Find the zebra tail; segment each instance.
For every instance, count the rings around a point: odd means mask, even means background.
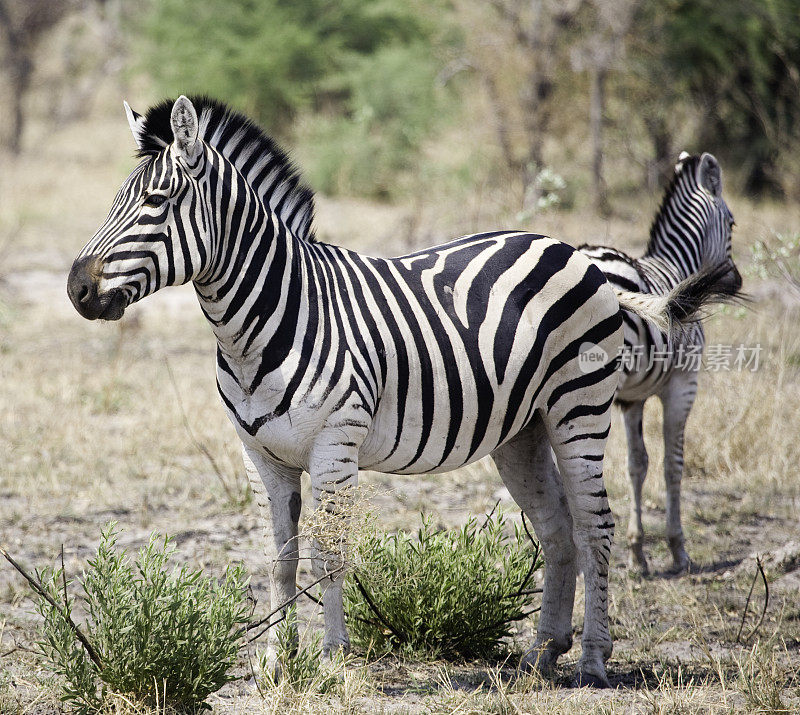
[[[741,292],[742,278],[732,261],[726,260],[716,265],[704,268],[683,281],[665,295],[657,295],[627,291],[613,287],[621,308],[632,312],[653,324],[664,333],[670,335],[691,323],[701,320],[706,314],[705,310],[710,304],[731,303],[746,300],[746,296]]]

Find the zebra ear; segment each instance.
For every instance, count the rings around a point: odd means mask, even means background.
[[[701,157],[700,163],[697,172],[697,177],[698,183],[715,197],[720,199],[722,192],[721,169],[715,157],[709,153],[704,153]]]
[[[123,102],[126,115],[133,137],[138,149],[143,149],[144,117],[133,110],[131,108],[126,101]]]
[[[200,147],[197,141],[198,135],[198,120],[195,108],[190,100],[182,94],[175,102],[172,109],[170,120],[174,138],[174,144],[180,153],[192,160],[195,156]]]

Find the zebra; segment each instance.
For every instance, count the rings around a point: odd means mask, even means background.
[[[498,231],[473,235],[394,259],[375,258],[314,240],[312,195],[280,148],[250,120],[214,99],[182,96],[153,106],[143,116],[124,106],[141,160],[119,190],[106,220],[76,258],[68,275],[67,292],[76,310],[87,319],[119,320],[129,305],[166,286],[191,282],[217,340],[216,367],[218,393],[242,443],[245,467],[265,524],[272,608],[278,609],[296,597],[301,472],[310,474],[314,504],[323,506],[357,482],[360,467],[399,475],[449,471],[491,454],[511,494],[534,525],[546,558],[544,591],[537,636],[522,665],[547,671],[572,644],[572,614],[578,568],[585,578],[583,649],[576,676],[578,683],[608,686],[605,664],[612,651],[607,612],[607,579],[614,522],[602,478],[604,450],[618,377],[614,358],[622,344],[622,305],[663,322],[691,303],[689,312],[714,295],[720,274],[697,276],[663,298],[615,290],[587,257],[562,242],[522,231]],[[312,570],[323,581],[324,649],[327,655],[350,648],[343,612],[341,559],[312,544]],[[274,642],[268,634],[267,657],[275,662]],[[594,360],[580,361],[589,347]]]
[[[680,514],[680,492],[684,461],[683,447],[685,425],[696,396],[699,364],[705,343],[703,327],[698,320],[686,329],[668,335],[631,312],[623,310],[625,353],[630,358],[622,361],[622,374],[616,400],[622,412],[627,438],[631,503],[628,531],[629,567],[643,574],[650,573],[644,550],[641,501],[643,484],[648,470],[648,457],[643,438],[643,407],[648,398],[658,395],[663,407],[664,473],[666,487],[666,534],[673,561],[671,571],[679,573],[690,568],[691,561],[686,550]],[[649,243],[643,256],[637,259],[619,250],[605,246],[582,245],[578,248],[599,267],[612,284],[626,290],[665,295],[683,280],[701,271],[706,265],[728,260],[732,269],[728,275],[736,293],[741,289],[742,279],[731,257],[733,216],[722,195],[721,166],[712,154],[693,155],[682,152],[651,227]]]

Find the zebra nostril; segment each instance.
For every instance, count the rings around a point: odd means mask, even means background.
[[[85,303],[89,297],[90,291],[88,285],[83,285],[81,288],[79,293],[77,297],[80,303]]]

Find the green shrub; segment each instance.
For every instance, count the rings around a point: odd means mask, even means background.
[[[435,531],[429,518],[424,518],[416,536],[401,532],[389,535],[366,535],[359,543],[357,557],[361,563],[345,582],[345,602],[351,633],[356,643],[367,650],[375,649],[379,652],[394,649],[409,651],[413,654],[451,659],[492,657],[502,649],[503,639],[511,635],[513,623],[527,615],[538,590],[530,587],[532,576],[542,564],[538,544],[530,544],[518,524],[510,535],[504,516],[488,517],[481,528],[473,518],[459,530]]]
[[[132,565],[125,551],[116,549],[117,532],[113,523],[104,528],[97,554],[80,581],[83,604],[87,614],[86,624],[81,627],[99,657],[100,665],[95,664],[77,641],[70,622],[75,601],[68,593],[62,569],[48,569],[38,574],[43,587],[54,601],[66,606],[64,611],[55,608],[45,598],[38,598],[37,609],[44,619],[41,650],[53,669],[64,678],[61,698],[81,714],[101,711],[110,691],[145,704],[159,703],[190,711],[202,708],[206,697],[233,679],[230,672],[242,642],[242,625],[247,622],[251,610],[246,593],[248,579],[241,564],[228,568],[222,581],[202,576],[202,572],[182,566],[168,570],[167,565],[176,550],[170,539],[153,534]]]

